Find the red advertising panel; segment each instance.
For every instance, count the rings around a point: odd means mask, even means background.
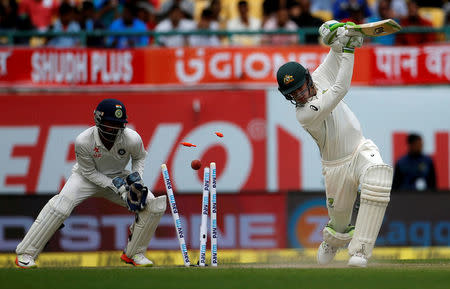
[[[95,88],[122,89],[139,88],[156,89],[164,87],[172,88],[189,86],[203,88],[205,84],[210,87],[236,86],[241,87],[274,86],[276,72],[279,66],[288,61],[300,62],[312,71],[323,61],[328,52],[328,47],[311,46],[276,47],[234,47],[212,48],[160,48],[125,50],[71,49],[48,49],[8,48],[0,49],[0,87],[9,88],[41,88],[46,89],[57,88],[76,89]],[[353,84],[365,85],[386,84],[448,83],[450,79],[450,46],[446,44],[436,45],[400,47],[375,46],[362,48],[357,50],[353,79]]]
[[[219,250],[236,248],[247,249],[269,249],[286,247],[286,194],[267,195],[263,194],[225,195],[218,193],[217,197],[218,219],[218,244]],[[134,216],[125,209],[104,199],[91,198],[87,200],[78,206],[69,218],[64,222],[65,226],[54,235],[45,250],[50,251],[60,251],[123,250],[126,244],[128,236],[128,227],[134,222]],[[1,197],[0,234],[0,251],[13,251],[49,197],[22,196],[22,197]],[[201,194],[175,195],[188,250],[199,250],[201,212]],[[162,218],[155,235],[150,244],[150,249],[163,249],[178,250],[179,246],[172,217],[168,206],[166,213]],[[24,208],[20,212],[11,209],[18,207]],[[208,236],[208,249],[211,242]]]
[[[68,87],[96,85],[100,86],[109,85],[144,84],[146,80],[146,66],[141,63],[145,63],[146,51],[137,49],[135,50],[101,50],[79,49],[40,49],[18,48],[6,48],[0,50],[0,86],[7,87],[51,87],[64,86]]]
[[[370,84],[446,84],[450,83],[450,45],[446,44],[440,45],[418,46],[392,47],[387,47],[381,46],[373,48],[371,57],[373,65],[371,66],[372,76],[372,80]]]
[[[93,112],[97,104],[104,98],[114,97],[120,99],[126,104],[129,120],[129,127],[136,129],[141,136],[148,155],[145,165],[144,180],[151,189],[162,191],[164,187],[162,181],[160,167],[162,163],[167,163],[175,188],[185,192],[197,191],[201,186],[202,179],[201,172],[192,170],[190,164],[193,159],[200,159],[205,166],[214,160],[217,164],[218,179],[218,189],[229,192],[264,190],[266,186],[266,155],[265,114],[266,108],[264,91],[254,90],[252,91],[215,91],[140,93],[126,95],[114,93],[82,94],[4,94],[0,96],[0,101],[5,109],[0,124],[0,131],[3,136],[0,154],[0,193],[45,193],[58,191],[70,175],[71,169],[75,162],[74,141],[77,135],[94,124]],[[198,147],[183,147],[180,142],[193,142]],[[221,132],[224,137],[218,137],[214,132]]]

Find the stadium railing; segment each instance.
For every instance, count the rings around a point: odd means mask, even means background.
[[[229,41],[235,35],[246,35],[250,36],[255,35],[281,35],[279,34],[289,35],[298,34],[298,44],[304,44],[307,35],[318,35],[318,29],[314,27],[310,27],[306,28],[300,28],[296,31],[284,30],[283,29],[271,31],[262,30],[248,31],[237,31],[221,30],[213,31],[209,30],[181,31],[158,32],[154,31],[117,31],[103,30],[72,32],[55,32],[49,31],[45,32],[33,31],[28,31],[6,30],[0,31],[0,38],[4,41],[0,41],[3,46],[7,45],[11,46],[16,44],[16,39],[23,38],[39,37],[40,38],[63,37],[77,37],[81,46],[86,46],[88,38],[93,38],[115,36],[145,36],[152,37],[156,40],[153,45],[158,45],[160,37],[166,36],[185,35],[183,36],[198,35],[214,35],[226,37]],[[450,41],[450,25],[439,28],[411,26],[403,28],[399,33],[436,33],[444,36],[442,41]]]

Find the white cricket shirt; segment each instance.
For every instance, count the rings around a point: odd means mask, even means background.
[[[76,163],[73,168],[72,171],[83,176],[93,183],[104,188],[112,186],[112,178],[125,173],[125,168],[131,159],[132,172],[138,172],[143,177],[144,164],[147,153],[144,148],[141,138],[137,132],[126,127],[121,134],[117,138],[112,148],[108,151],[100,139],[97,126],[93,126],[83,132],[76,138],[75,143]]]
[[[312,74],[312,78],[317,90],[317,94],[307,103],[303,106],[296,109],[296,115],[297,119],[304,128],[313,138],[316,142],[318,146],[323,160],[328,161],[337,160],[345,157],[353,153],[364,138],[361,129],[359,121],[350,109],[342,100],[350,88],[353,70],[354,58],[354,54],[348,53],[337,53],[331,50],[325,60]]]

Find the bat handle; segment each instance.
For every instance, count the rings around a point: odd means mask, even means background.
[[[351,29],[352,30],[348,30],[347,35],[348,36],[365,36],[364,33],[363,33],[360,31],[355,30]]]

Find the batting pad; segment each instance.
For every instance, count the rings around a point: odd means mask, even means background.
[[[135,222],[130,228],[131,232],[131,238],[129,241],[125,250],[125,254],[130,258],[139,253],[145,253],[152,237],[153,237],[160,220],[164,213],[166,209],[166,196],[164,195],[156,198],[148,198],[146,207],[141,211],[137,215]]]
[[[354,235],[349,247],[349,254],[353,255],[357,253],[362,253],[367,259],[371,257],[373,248],[383,220],[386,208],[390,199],[390,192],[392,183],[393,173],[392,167],[385,165],[376,165],[368,168],[364,175],[361,184],[361,200],[360,207],[356,222]]]
[[[35,260],[54,233],[69,216],[74,207],[74,203],[68,198],[58,194],[51,198],[41,211],[33,224],[25,236],[21,243],[17,246],[16,251],[17,255],[24,254],[30,254]]]
[[[342,248],[347,246],[351,240],[353,236],[354,232],[354,227],[350,225],[344,233],[337,232],[329,225],[327,225],[323,230],[323,240],[333,247],[338,248]]]

